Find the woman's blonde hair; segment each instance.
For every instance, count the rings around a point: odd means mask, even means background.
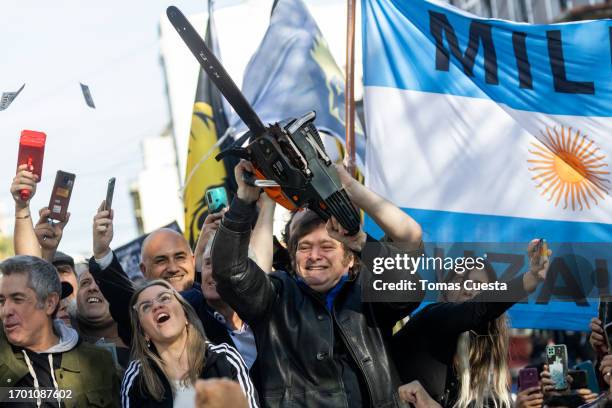
[[[458,396],[453,408],[481,407],[510,408],[511,404],[509,389],[510,382],[508,365],[509,349],[509,333],[507,316],[505,314],[488,323],[485,333],[465,332],[461,334],[458,341],[454,364],[459,381],[459,389]],[[490,283],[497,280],[495,272],[490,263],[485,261],[484,270]],[[465,273],[464,279],[468,278],[473,269]]]
[[[155,286],[161,286],[170,291],[182,306],[187,322],[187,338],[185,346],[188,360],[188,370],[180,381],[182,385],[193,385],[199,377],[205,363],[206,337],[200,320],[192,306],[166,281],[160,279],[146,282],[135,291],[130,301],[130,315],[132,331],[131,359],[139,361],[141,365],[139,385],[141,392],[148,394],[157,401],[161,401],[165,395],[162,380],[158,375],[153,365],[155,364],[164,374],[174,393],[174,382],[169,379],[165,371],[166,364],[159,356],[153,343],[148,343],[139,318],[139,313],[134,307],[140,294],[146,289]]]
[[[470,331],[462,333],[459,338],[455,360],[455,369],[459,379],[459,388],[458,397],[453,408],[482,407],[511,408],[509,389],[508,355],[509,345],[508,321],[505,314],[488,323],[487,334],[481,335]]]

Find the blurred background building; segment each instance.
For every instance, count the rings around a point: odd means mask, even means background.
[[[587,19],[608,18],[612,15],[612,2],[608,0],[448,0],[447,2],[479,16],[504,19],[539,24],[566,21],[571,21]]]
[[[139,173],[137,178],[132,184],[130,190],[135,217],[139,235],[150,232],[183,217],[182,202],[180,195],[180,178],[177,171],[174,141],[170,127],[167,127],[160,136],[145,139],[141,145],[144,167]]]

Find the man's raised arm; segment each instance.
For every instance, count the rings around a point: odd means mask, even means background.
[[[395,205],[366,187],[350,176],[350,174],[340,165],[335,165],[343,185],[352,202],[370,216],[373,220],[395,244],[400,249],[411,251],[420,249],[422,240],[422,228],[415,220]]]
[[[131,324],[129,316],[129,303],[134,290],[133,284],[124,271],[110,247],[113,236],[113,210],[106,210],[104,201],[98,209],[93,221],[93,256],[89,261],[89,269],[102,293],[109,303],[110,314],[117,324],[119,335],[126,345],[131,344]]]
[[[274,301],[276,290],[270,279],[262,269],[254,262],[248,258],[248,250],[251,232],[252,221],[255,215],[255,203],[259,197],[260,189],[246,185],[242,178],[245,171],[255,172],[251,163],[243,160],[235,167],[235,175],[238,186],[237,194],[232,203],[229,210],[224,216],[218,231],[215,236],[211,253],[213,277],[216,282],[218,291],[222,298],[237,312],[239,316],[250,324],[255,321],[265,318]]]
[[[15,220],[13,237],[14,241],[14,250],[16,255],[29,255],[38,257],[42,256],[40,247],[34,231],[30,208],[30,202],[36,191],[36,184],[38,181],[38,176],[28,170],[27,164],[19,166],[17,173],[14,178],[10,190],[11,194],[15,202]],[[20,192],[25,190],[29,193],[27,199],[22,199]]]

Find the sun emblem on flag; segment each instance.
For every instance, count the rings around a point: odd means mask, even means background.
[[[548,201],[554,201],[555,208],[563,201],[563,210],[571,206],[572,212],[577,208],[582,211],[584,206],[591,210],[591,205],[598,205],[599,200],[604,200],[610,189],[609,171],[605,171],[608,165],[604,160],[608,157],[594,142],[578,130],[573,131],[571,127],[567,128],[563,127],[559,130],[555,127],[551,128],[547,127],[545,133],[541,131],[542,139],[537,142],[532,142],[533,150],[529,150],[533,158],[526,161],[534,166],[528,169],[535,175],[531,178],[537,183],[536,188],[542,189],[540,195],[547,196]]]

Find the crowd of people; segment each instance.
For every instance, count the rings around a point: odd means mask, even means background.
[[[539,365],[537,381],[528,388],[514,382],[509,363],[509,324],[505,312],[517,302],[526,299],[546,278],[550,261],[538,255],[536,239],[527,247],[528,271],[506,283],[513,297],[500,301],[500,292],[468,290],[441,292],[439,301],[422,306],[423,293],[417,288],[407,301],[364,301],[363,290],[372,276],[369,266],[375,257],[421,256],[425,249],[420,225],[402,210],[353,179],[342,166],[335,166],[348,197],[379,226],[385,236],[378,240],[362,231],[350,236],[335,218],[324,220],[311,210],[294,211],[285,228],[281,245],[271,234],[275,203],[259,189],[244,182],[243,172],[255,172],[250,162],[242,160],[234,169],[238,188],[228,209],[207,216],[194,249],[179,232],[163,228],[150,233],[143,242],[140,267],[145,279],[137,284],[129,279],[112,249],[114,212],[102,201],[92,220],[92,258],[76,265],[72,257],[58,250],[67,222],[51,222],[49,208],[41,209],[35,225],[29,202],[36,192],[37,176],[25,165],[19,167],[10,189],[15,202],[14,256],[0,262],[0,406],[73,407],[379,407],[521,408],[607,406],[611,381],[612,356],[601,320],[592,319],[590,346],[596,355],[597,389],[573,387],[574,378],[568,377],[566,390],[559,388],[548,364]],[[487,283],[498,279],[490,264],[446,276],[447,282],[471,280]],[[419,272],[399,277],[417,283]]]

